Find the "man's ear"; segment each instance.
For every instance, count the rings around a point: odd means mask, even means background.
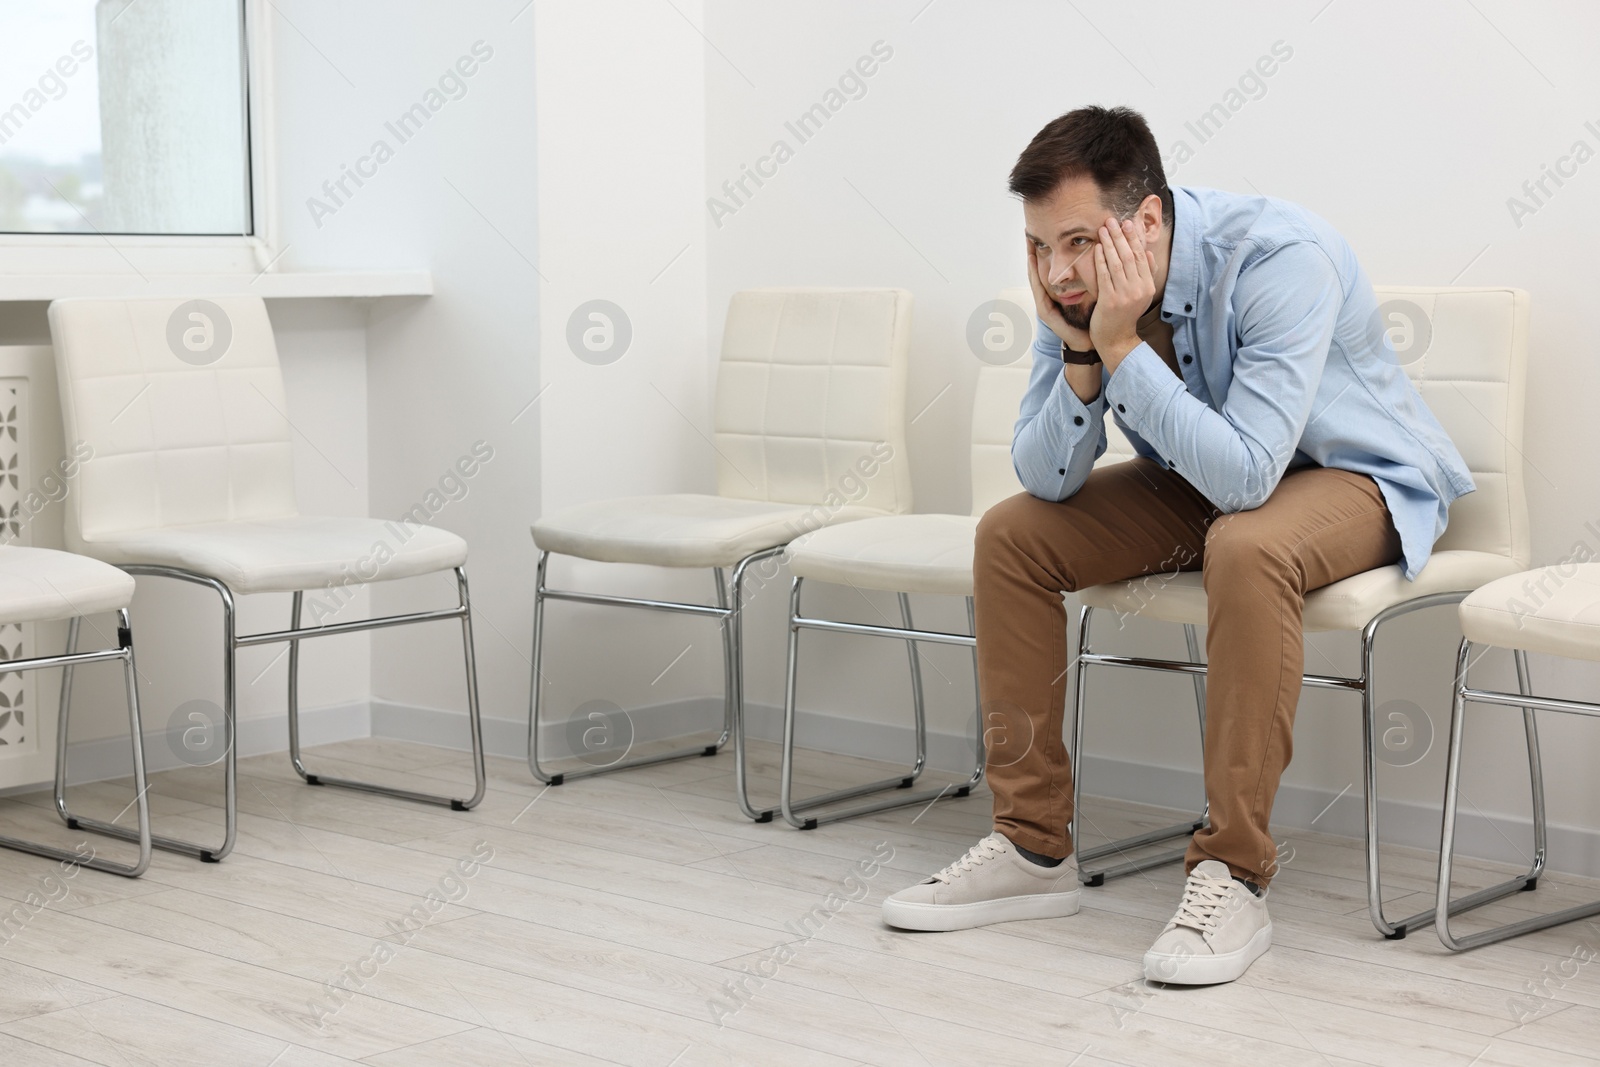
[[[1149,194],[1141,204],[1139,210],[1139,217],[1144,230],[1147,244],[1153,242],[1160,233],[1163,223],[1163,206],[1160,196],[1156,194]]]

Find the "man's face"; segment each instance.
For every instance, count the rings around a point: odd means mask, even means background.
[[[1091,176],[1065,179],[1052,194],[1041,200],[1024,202],[1026,232],[1035,249],[1040,276],[1046,290],[1057,302],[1068,325],[1087,331],[1098,291],[1093,252],[1098,240],[1098,230],[1109,214],[1101,201],[1100,191]]]

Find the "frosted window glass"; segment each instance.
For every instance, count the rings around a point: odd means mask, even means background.
[[[0,5],[0,231],[195,235],[249,234],[251,229],[242,0],[33,0]]]

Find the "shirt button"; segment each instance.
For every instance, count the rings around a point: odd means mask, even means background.
[[[1083,425],[1084,421],[1083,417],[1079,416],[1074,416],[1073,420],[1075,425]]]
[[[1163,310],[1162,315],[1163,318],[1170,318],[1172,313]]]
[[[1126,414],[1126,410],[1124,405],[1118,402],[1117,407],[1117,412]]]
[[[1067,472],[1065,468],[1058,469],[1058,474],[1063,475]]]
[[[1193,357],[1189,355],[1182,356],[1182,362],[1185,364],[1189,364],[1193,362]]]
[[[1185,303],[1185,311],[1188,312],[1192,311],[1192,304]]]

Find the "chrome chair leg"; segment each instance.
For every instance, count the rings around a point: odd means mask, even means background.
[[[1360,693],[1362,700],[1363,772],[1369,913],[1376,929],[1388,939],[1402,938],[1409,929],[1432,922],[1436,909],[1430,908],[1398,922],[1388,920],[1383,911],[1376,760],[1377,729],[1373,682],[1375,638],[1381,625],[1402,615],[1429,608],[1459,604],[1471,591],[1453,591],[1425,595],[1388,608],[1369,621],[1361,632],[1361,676],[1354,676],[1303,674],[1303,687]],[[1073,762],[1074,816],[1070,826],[1076,843],[1077,833],[1086,667],[1091,664],[1203,675],[1208,669],[1206,664],[1094,653],[1088,642],[1091,609],[1085,606],[1080,617],[1079,674],[1075,690]],[[1137,865],[1127,864],[1101,872],[1079,872],[1088,885],[1099,885],[1107,878],[1179,858],[1182,852],[1156,856]],[[1100,847],[1121,849],[1157,842],[1165,832],[1168,837],[1202,828],[1205,816],[1196,821]],[[1523,886],[1527,876],[1493,889],[1502,896]],[[1542,702],[1535,706],[1574,711],[1574,702]],[[1494,897],[1478,894],[1454,905],[1459,909],[1469,901],[1474,906]],[[1079,852],[1080,862],[1101,852]],[[1203,695],[1197,686],[1197,697],[1203,705]],[[1542,812],[1542,796],[1537,805]]]
[[[239,648],[287,642],[290,646],[289,719],[291,762],[309,784],[339,786],[383,795],[451,806],[454,810],[466,810],[481,801],[486,785],[477,694],[475,663],[471,652],[470,603],[464,568],[455,568],[460,603],[454,608],[305,628],[300,627],[301,593],[293,595],[294,620],[288,630],[239,636],[234,596],[226,584],[206,576],[166,566],[128,564],[119,568],[130,574],[165,577],[211,588],[219,596],[223,609],[223,708],[225,736],[224,767],[224,831],[221,845],[211,846],[176,838],[151,834],[153,847],[194,857],[204,862],[219,862],[232,852],[237,838],[238,812],[237,729],[237,655]],[[462,619],[467,651],[465,659],[477,790],[468,801],[351,780],[309,774],[300,760],[298,730],[298,643],[312,637],[370,630],[453,618]],[[101,821],[69,814],[63,795],[57,799],[58,811],[69,824],[132,840],[131,831]]]
[[[966,612],[970,631],[974,638],[971,654],[973,670],[975,713],[975,765],[969,781],[968,791],[980,782],[986,770],[986,744],[983,725],[983,716],[981,694],[981,683],[978,668],[978,660],[976,639],[975,601],[973,595],[966,598]]]
[[[1092,651],[1089,643],[1092,608],[1084,604],[1080,610],[1078,666],[1073,717],[1073,748],[1070,754],[1073,782],[1073,817],[1069,825],[1080,868],[1079,879],[1084,886],[1100,887],[1109,879],[1135,873],[1182,860],[1187,853],[1187,846],[1162,851],[1136,858],[1126,858],[1122,863],[1099,869],[1085,866],[1095,860],[1114,855],[1124,857],[1132,850],[1190,835],[1208,825],[1209,805],[1208,800],[1199,814],[1183,822],[1084,849],[1079,843],[1079,805],[1081,797],[1081,774],[1085,728],[1086,668],[1089,662],[1083,656]],[[1205,742],[1205,676],[1197,673],[1192,675],[1200,729],[1202,756]],[[1201,664],[1196,633],[1193,624],[1183,624],[1191,664]]]
[[[58,816],[70,826],[69,815],[65,801],[67,781],[68,727],[71,708],[71,695],[74,677],[73,657],[76,653],[82,617],[74,617],[69,620],[64,656],[69,660],[62,670],[62,678],[58,705],[57,738],[54,783],[54,802]]]
[[[455,572],[463,637],[463,658],[466,680],[470,742],[474,773],[474,793],[464,800],[446,795],[415,791],[366,781],[311,773],[306,767],[300,754],[298,690],[300,638],[289,638],[288,671],[288,718],[290,758],[295,771],[307,784],[315,786],[332,786],[425,803],[444,805],[456,811],[470,810],[482,801],[486,788],[486,777],[471,621],[470,594],[464,567],[455,567]],[[303,593],[297,590],[292,596],[290,632],[301,631]]]
[[[1072,815],[1068,822],[1068,831],[1076,855],[1079,848],[1081,817],[1081,773],[1086,717],[1086,662],[1083,655],[1091,649],[1089,641],[1093,608],[1087,605],[1080,605],[1078,626],[1077,669],[1073,685],[1072,738],[1069,762],[1072,779]],[[1088,884],[1103,885],[1103,875]],[[1080,857],[1080,881],[1082,881],[1081,856]]]
[[[1206,688],[1207,676],[1203,674],[1195,674],[1192,678],[1196,699],[1196,704],[1200,735],[1200,742],[1203,755],[1205,745],[1206,715]],[[1194,663],[1204,662],[1200,654],[1196,630],[1194,624],[1183,624],[1190,661]]]
[[[1383,908],[1380,845],[1381,839],[1377,783],[1377,758],[1378,728],[1373,690],[1375,635],[1378,627],[1396,615],[1412,609],[1403,605],[1374,617],[1362,631],[1363,777],[1365,792],[1365,834],[1370,918],[1378,932],[1390,940],[1403,939],[1410,931],[1436,922],[1437,907],[1431,907],[1398,921],[1388,919]],[[1524,707],[1526,728],[1530,749],[1530,777],[1535,794],[1535,836],[1539,846],[1528,873],[1454,901],[1451,906],[1457,913],[1474,908],[1515,892],[1533,888],[1544,865],[1542,775],[1538,763],[1536,726],[1532,721],[1532,710]],[[1518,658],[1519,687],[1527,694],[1526,663]],[[1463,686],[1464,660],[1458,662],[1457,686]],[[1467,594],[1440,594],[1457,602]]]
[[[1467,678],[1471,642],[1463,638],[1458,654],[1442,824],[1434,925],[1441,942],[1451,951],[1464,951],[1524,934],[1600,914],[1600,900],[1466,935],[1456,935],[1449,926],[1453,915],[1518,891],[1533,891],[1545,865],[1545,837],[1543,784],[1535,715],[1536,707],[1600,717],[1600,704],[1532,697],[1524,650],[1514,650],[1519,686],[1518,695],[1469,689]],[[1528,699],[1522,706],[1532,791],[1535,853],[1528,873],[1457,900],[1450,900],[1460,784],[1466,706],[1467,700],[1515,707],[1519,697]]]
[[[1369,900],[1369,915],[1375,927],[1387,940],[1403,939],[1410,927],[1424,925],[1432,920],[1431,910],[1422,912],[1397,923],[1391,923],[1385,915],[1382,898],[1381,847],[1377,776],[1377,754],[1378,732],[1373,684],[1375,619],[1370,621],[1361,633],[1360,654],[1361,664],[1362,736],[1363,750],[1362,763],[1364,807],[1364,841],[1366,853],[1366,871]]]
[[[747,742],[748,732],[743,695],[743,583],[746,570],[753,561],[782,557],[785,547],[753,555],[740,562],[733,570],[731,598],[725,606],[727,613],[723,621],[724,667],[725,671],[725,700],[733,715],[733,739],[735,762],[735,790],[737,806],[744,815],[758,823],[770,823],[778,812],[776,807],[756,808],[750,801]]]
[[[914,763],[909,774],[899,784],[898,788],[910,788],[923,771],[926,763],[927,737],[924,686],[924,678],[918,645],[915,639],[908,638],[906,642],[910,671],[910,678],[913,697],[915,747],[916,751]],[[911,608],[908,594],[901,592],[897,594],[903,627],[909,631],[914,630]]]
[[[175,578],[212,589],[220,598],[223,609],[223,707],[225,740],[224,763],[224,834],[220,845],[210,846],[157,834],[151,834],[152,847],[200,859],[204,862],[219,862],[233,850],[237,834],[236,666],[236,613],[232,593],[225,584],[212,578],[162,567],[125,565],[120,568],[133,575],[150,574]],[[135,835],[125,828],[87,817],[71,815],[63,795],[57,795],[58,812],[71,828],[80,827],[127,840],[136,840]]]
[[[731,686],[727,684],[726,665],[728,659],[726,641],[724,641],[724,718],[723,731],[714,746],[719,750],[732,738],[735,725],[735,713]],[[725,610],[729,608],[728,588],[724,568],[718,567],[713,570],[718,607]],[[722,627],[725,635],[728,629],[725,621]]]
[[[97,857],[91,847],[88,854],[19,838],[0,836],[1,846],[124,877],[140,877],[148,868],[152,854],[148,791],[136,673],[128,610],[118,609],[118,647],[89,653],[77,653],[81,617],[70,619],[64,655],[6,662],[6,670],[20,672],[58,666],[63,670],[62,699],[58,716],[54,784],[54,800],[57,811],[70,828],[96,829],[95,820],[75,820],[67,813],[65,804],[70,708],[71,675],[76,665],[120,659],[123,671],[131,740],[134,799],[129,806],[136,809],[136,830],[117,827],[139,848],[132,864]]]
[[[542,700],[541,691],[545,596],[548,564],[550,556],[549,551],[541,551],[537,557],[532,624],[532,635],[528,749],[529,768],[538,780],[548,785],[561,783],[553,781],[554,776],[545,773],[540,762],[541,718]]]
[[[756,821],[770,821],[775,809],[759,812],[749,804],[742,737],[743,726],[741,620],[742,587],[747,570],[753,564],[782,554],[786,547],[779,546],[749,554],[733,568],[730,593],[724,595],[724,577],[720,568],[715,568],[719,604],[712,606],[549,589],[547,583],[549,551],[541,551],[537,562],[533,632],[533,651],[530,683],[528,765],[537,780],[551,786],[615,771],[691,757],[716,755],[731,739],[736,749],[736,794],[742,812]],[[654,755],[621,760],[606,765],[563,771],[548,770],[540,758],[540,737],[543,725],[541,684],[545,602],[549,600],[562,600],[599,605],[657,610],[717,619],[723,628],[725,686],[723,730],[715,742],[697,744]]]
[[[1195,693],[1201,755],[1203,768],[1206,746],[1206,696],[1207,674],[1194,674],[1192,678]],[[1185,637],[1190,661],[1196,663],[1206,662],[1200,652],[1196,629],[1193,624],[1184,624]],[[1197,830],[1209,826],[1209,796],[1205,796],[1199,819],[1201,825]]]
[[[786,822],[798,829],[808,830],[840,820],[947,797],[967,797],[983,775],[982,756],[967,782],[811,815],[803,814],[819,807],[883,791],[911,789],[924,767],[926,758],[925,719],[921,671],[917,642],[928,640],[976,647],[976,637],[915,630],[907,594],[899,594],[902,622],[900,628],[857,625],[805,618],[800,614],[803,578],[795,577],[791,589],[780,790],[780,809]],[[796,690],[798,667],[799,632],[803,627],[899,638],[905,641],[909,650],[914,711],[917,730],[917,751],[915,763],[906,773],[860,785],[830,791],[795,801],[793,795],[794,739],[797,715]],[[981,719],[977,745],[982,746]]]
[[[1547,847],[1547,826],[1541,752],[1534,708],[1523,706],[1525,740],[1528,758],[1534,843],[1533,868],[1530,879],[1523,889],[1533,890],[1546,863]],[[1532,691],[1525,650],[1513,650],[1520,694],[1529,695]]]
[[[487,783],[485,752],[482,729],[480,699],[477,674],[469,587],[464,567],[457,567],[455,571],[461,602],[464,608],[461,621],[465,675],[468,703],[470,740],[474,766],[474,794],[461,806],[468,809],[476,807],[485,796]]]

